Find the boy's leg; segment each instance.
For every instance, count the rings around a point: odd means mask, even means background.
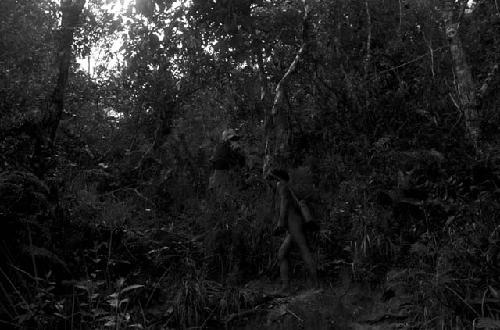
[[[289,289],[290,284],[289,275],[289,264],[288,255],[292,241],[292,235],[288,234],[287,235],[282,243],[278,252],[278,259],[280,267],[280,276],[282,284],[281,291],[285,291]]]
[[[301,256],[307,267],[313,287],[317,287],[319,285],[317,275],[316,265],[315,264],[311,253],[307,244],[307,241],[301,225],[293,225],[289,226],[291,236],[298,246]]]

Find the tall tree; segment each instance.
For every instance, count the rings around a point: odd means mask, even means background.
[[[446,0],[444,4],[443,13],[447,40],[448,38],[450,52],[452,57],[453,67],[456,78],[456,85],[459,97],[459,104],[463,113],[467,132],[474,145],[477,146],[478,141],[480,134],[480,121],[475,91],[475,85],[472,76],[470,67],[467,61],[466,56],[462,42],[458,32],[461,18],[467,5],[467,1],[460,1],[459,13],[456,12],[456,3],[452,0]],[[455,19],[456,15],[459,18]]]
[[[85,4],[85,0],[61,0],[61,11],[62,15],[60,31],[59,31],[56,60],[58,70],[56,84],[53,91],[49,96],[46,102],[46,106],[42,114],[42,119],[39,125],[38,132],[36,139],[34,154],[35,162],[35,170],[39,176],[43,176],[47,169],[46,158],[50,156],[57,130],[60,122],[64,107],[64,97],[69,74],[72,57],[72,49],[74,38],[74,32],[78,25],[80,16],[83,10]]]
[[[311,45],[312,24],[311,23],[311,4],[306,0],[304,0],[304,9],[302,39],[302,43],[294,59],[278,83],[275,90],[275,95],[271,110],[266,113],[265,126],[265,148],[264,171],[265,173],[278,156],[283,156],[288,150],[289,133],[288,124],[289,119],[287,114],[283,110],[282,102],[285,94],[285,87],[292,74],[296,71],[298,63],[301,61]]]

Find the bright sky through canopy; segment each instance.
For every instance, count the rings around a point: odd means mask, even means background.
[[[97,45],[93,45],[90,55],[83,58],[78,58],[77,61],[80,65],[81,69],[88,72],[93,78],[96,74],[95,70],[97,66],[102,65],[109,69],[118,64],[118,62],[122,60],[122,56],[120,53],[120,49],[123,44],[122,35],[127,32],[127,30],[117,33],[108,40],[107,44],[110,45],[109,52],[114,55],[111,59],[105,55],[105,47],[100,40]],[[136,1],[136,0],[109,0],[100,8],[116,16],[125,16],[130,6],[134,6]],[[190,1],[177,0],[173,2],[171,9],[175,9],[182,4],[189,5]]]
[[[90,55],[84,58],[78,58],[77,61],[80,65],[80,69],[87,71],[93,77],[95,73],[95,67],[100,64],[105,64],[107,67],[112,66],[117,64],[118,59],[115,58],[107,63],[103,63],[104,59],[102,58],[103,52],[102,48],[98,45],[93,45]],[[132,5],[135,0],[115,0],[111,1],[106,1],[107,3],[101,8],[117,16],[124,15],[130,5]],[[121,38],[117,35],[114,41],[112,41],[111,52],[118,52],[118,51],[122,44]]]
[[[81,69],[88,72],[92,77],[96,76],[95,68],[102,64],[108,69],[110,69],[118,64],[123,58],[120,52],[123,42],[121,35],[127,32],[127,28],[125,24],[125,31],[117,33],[105,42],[101,40],[95,45],[93,45],[89,56],[77,59]],[[134,6],[137,0],[106,0],[104,5],[100,8],[116,16],[125,16],[130,6]],[[182,5],[189,6],[191,1],[187,0],[177,0],[173,2],[171,9],[175,9]],[[468,2],[469,10],[471,10],[476,1],[474,0],[469,0]],[[109,47],[109,53],[113,54],[112,58],[106,55],[106,48]],[[59,2],[61,0],[52,0],[55,2]],[[89,6],[89,0],[87,0],[87,6]],[[210,52],[210,46],[206,49]]]

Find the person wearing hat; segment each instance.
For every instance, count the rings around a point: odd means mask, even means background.
[[[243,155],[239,150],[239,142],[240,137],[234,129],[228,129],[223,131],[222,136],[222,142],[217,146],[213,155],[210,160],[212,168],[214,172],[210,178],[209,185],[209,189],[215,189],[227,194],[231,194],[231,189],[234,185],[231,178],[230,171],[238,167],[244,166],[245,162],[245,159]]]

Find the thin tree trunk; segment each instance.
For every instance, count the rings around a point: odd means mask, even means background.
[[[367,33],[366,50],[366,54],[364,66],[364,80],[366,85],[365,90],[365,108],[368,109],[369,105],[369,90],[368,86],[369,76],[369,69],[371,57],[371,48],[372,34],[372,30],[371,15],[368,0],[365,0],[365,7],[367,18]]]
[[[260,94],[259,99],[262,103],[265,100],[267,92],[267,78],[265,74],[263,56],[261,49],[259,49],[259,51],[257,55],[257,62],[259,69],[259,81],[260,87],[259,85]]]
[[[51,156],[56,134],[64,108],[64,96],[67,84],[72,57],[72,47],[74,36],[74,31],[79,22],[79,18],[84,8],[85,0],[61,0],[61,8],[62,16],[57,47],[56,61],[58,69],[56,84],[55,88],[46,101],[46,106],[43,110],[41,120],[35,125],[37,133],[34,136],[33,168],[37,176],[41,177],[45,174]]]
[[[495,64],[490,71],[487,76],[478,92],[478,96],[479,100],[481,100],[487,95],[491,88],[491,84],[495,78],[499,70],[499,65]]]
[[[365,7],[367,18],[367,34],[366,49],[366,53],[364,66],[365,78],[367,77],[369,71],[369,67],[371,56],[371,50],[372,30],[371,15],[369,7],[368,0],[365,0]]]
[[[310,42],[311,28],[309,20],[310,14],[310,7],[307,1],[304,0],[303,36],[302,44],[294,59],[285,73],[278,83],[276,88],[272,107],[269,113],[266,117],[265,130],[265,145],[264,174],[267,171],[276,156],[285,154],[288,148],[288,134],[287,123],[289,122],[287,114],[281,111],[283,98],[285,93],[284,88],[291,75],[296,71],[298,63],[303,57],[309,46]]]
[[[64,96],[67,84],[72,57],[72,47],[74,35],[74,31],[79,22],[79,18],[82,12],[86,0],[62,0],[61,4],[62,16],[62,22],[57,56],[58,72],[57,83],[50,97],[49,110],[45,113],[44,124],[47,129],[49,142],[52,144],[64,109]]]
[[[430,67],[433,78],[435,77],[435,72],[434,65],[435,67],[434,60],[434,51],[432,47],[432,40],[426,38],[425,33],[422,33],[424,41],[425,41],[429,50],[430,60]]]
[[[259,70],[259,88],[260,96],[259,94],[258,109],[260,114],[263,111],[266,117],[264,122],[267,122],[268,111],[265,111],[266,101],[268,97],[268,85],[267,76],[265,72],[262,46],[261,44],[256,55],[256,59]]]
[[[456,76],[456,80],[459,98],[459,103],[465,119],[465,124],[467,132],[474,145],[477,147],[478,140],[480,135],[480,122],[477,104],[474,84],[471,73],[470,66],[468,65],[462,43],[458,33],[458,28],[459,24],[453,20],[454,8],[454,0],[446,0],[443,13],[446,31],[446,35],[448,40],[453,63],[453,68]]]
[[[336,34],[334,37],[335,54],[338,60],[342,59],[341,58],[341,49],[342,45],[341,41],[342,29],[342,23],[341,19],[342,15],[339,13],[337,13]]]
[[[399,24],[398,33],[401,38],[402,32],[402,0],[399,0]]]

